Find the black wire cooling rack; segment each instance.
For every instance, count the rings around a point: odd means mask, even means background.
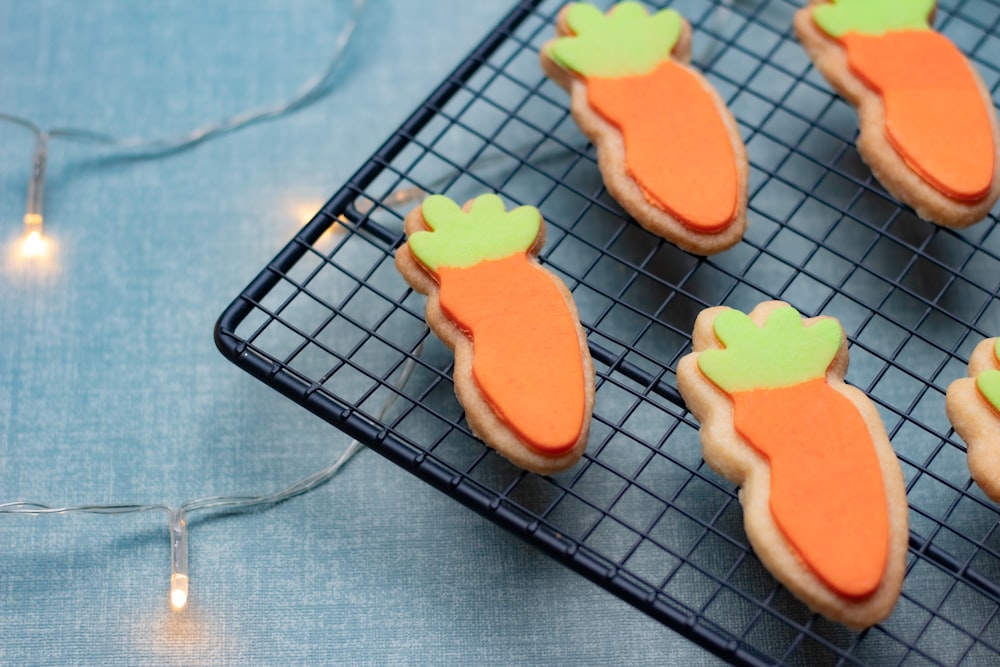
[[[696,258],[641,230],[603,190],[594,152],[568,114],[568,95],[543,77],[536,60],[562,1],[521,2],[241,294],[220,318],[216,338],[221,351],[247,371],[425,481],[514,533],[718,656],[739,664],[997,664],[1000,660],[1000,541],[997,509],[969,479],[963,443],[955,437],[944,414],[944,389],[966,373],[966,358],[979,339],[1000,333],[1000,239],[995,216],[962,233],[922,222],[882,191],[856,153],[856,115],[813,70],[789,28],[796,5],[784,0],[672,3],[694,25],[694,59],[731,107],[748,147],[751,165],[749,229],[743,243],[710,259]],[[838,316],[849,335],[852,361],[847,380],[867,391],[880,409],[906,477],[912,530],[903,596],[887,622],[859,634],[812,614],[768,575],[748,547],[735,488],[701,461],[697,427],[675,389],[675,363],[689,348],[693,320],[702,308],[723,303],[745,311],[772,297],[788,301],[805,314]],[[509,203],[539,206],[549,226],[542,261],[566,281],[577,301],[597,369],[596,407],[588,451],[576,468],[545,478],[516,469],[473,438],[453,393],[450,352],[424,327],[424,298],[412,292],[395,270],[392,255],[402,240],[402,218],[422,192],[441,192],[461,201],[487,191],[499,192]],[[990,0],[941,0],[935,23],[971,57],[995,96],[1000,78],[1000,4]],[[409,358],[417,364],[409,383],[397,390],[394,381]],[[378,408],[391,393],[400,396],[391,412],[377,420]]]

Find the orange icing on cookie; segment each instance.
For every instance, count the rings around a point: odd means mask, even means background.
[[[969,64],[963,55],[946,37],[930,30],[900,30],[873,36],[850,31],[838,38],[846,50],[850,70],[869,87],[881,95],[885,109],[885,129],[887,138],[909,167],[935,188],[951,198],[962,201],[973,201],[983,198],[990,191],[994,170],[995,149],[989,115]]]
[[[769,506],[776,523],[796,552],[827,586],[844,597],[859,598],[872,594],[879,585],[888,559],[889,533],[887,503],[880,469],[865,422],[851,401],[830,386],[824,377],[786,387],[747,390],[732,394],[735,427],[738,433],[769,461],[771,480]]]
[[[618,78],[587,78],[588,102],[593,109],[622,132],[624,139],[626,168],[651,204],[669,213],[687,227],[700,232],[717,232],[726,228],[737,214],[738,174],[731,140],[713,99],[692,72],[672,61],[665,61],[648,74]]]
[[[564,297],[549,274],[522,252],[499,260],[487,260],[465,268],[439,267],[436,274],[440,285],[440,306],[445,315],[470,336],[474,349],[472,373],[480,392],[500,418],[525,444],[538,453],[555,456],[568,452],[580,438],[585,419],[585,384],[578,333]]]

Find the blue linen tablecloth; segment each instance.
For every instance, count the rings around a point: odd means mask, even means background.
[[[508,2],[395,2],[371,0],[328,98],[289,117],[259,124],[173,155],[138,160],[99,147],[52,140],[44,212],[50,255],[27,262],[17,254],[33,142],[25,129],[0,123],[0,273],[0,501],[30,500],[56,505],[95,503],[178,504],[200,496],[271,493],[337,458],[348,444],[345,436],[231,365],[214,348],[211,328],[222,309],[506,11]],[[372,453],[363,450],[328,486],[275,507],[247,513],[193,514],[189,523],[191,598],[184,612],[168,609],[169,541],[164,514],[0,516],[0,665],[530,664],[714,664],[716,659]],[[228,115],[283,100],[321,69],[350,13],[349,0],[171,0],[149,4],[119,0],[16,2],[0,2],[0,111],[30,118],[43,127],[73,126],[124,136],[172,136]]]

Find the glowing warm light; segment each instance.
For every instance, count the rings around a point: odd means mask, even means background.
[[[48,244],[46,240],[39,231],[31,231],[25,238],[21,246],[21,254],[26,257],[37,257],[45,254],[48,246]]]
[[[188,576],[183,574],[176,573],[171,576],[171,586],[170,599],[171,607],[176,611],[182,610],[186,605],[188,597]]]
[[[307,201],[297,202],[292,205],[292,212],[296,223],[301,227],[310,221],[323,206],[323,201],[315,200],[317,201]]]
[[[25,237],[21,247],[21,254],[26,257],[35,257],[44,254],[47,248],[47,243],[42,234],[43,218],[41,214],[33,212],[29,212],[24,215],[23,220],[25,232]]]

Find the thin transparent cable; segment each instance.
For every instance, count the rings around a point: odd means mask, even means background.
[[[326,96],[333,88],[332,83],[367,5],[367,0],[354,0],[352,13],[335,40],[333,50],[323,70],[315,76],[307,80],[291,98],[279,103],[245,111],[202,126],[182,134],[154,138],[132,137],[117,137],[111,134],[85,128],[59,127],[44,129],[29,119],[0,111],[0,122],[8,122],[31,131],[35,139],[24,224],[26,241],[25,254],[36,254],[40,249],[43,220],[43,200],[48,146],[50,139],[60,139],[82,143],[97,144],[104,147],[133,152],[139,156],[151,157],[179,152],[219,136],[264,120],[276,119],[314,103]]]
[[[215,496],[193,500],[176,507],[163,504],[111,504],[107,505],[91,504],[72,506],[53,506],[31,501],[16,501],[0,503],[0,514],[20,514],[35,515],[80,513],[112,515],[157,511],[167,512],[171,543],[171,606],[178,611],[186,605],[189,585],[187,524],[186,515],[192,512],[221,508],[234,509],[248,509],[263,506],[273,506],[318,488],[333,478],[337,473],[363,446],[356,438],[333,463],[273,493],[263,495],[243,496]],[[380,423],[395,403],[408,382],[425,346],[422,339],[403,365],[395,388],[382,403],[375,416]]]
[[[95,143],[117,148],[161,152],[177,151],[262,120],[276,118],[313,103],[317,101],[330,92],[332,80],[350,43],[369,0],[354,0],[352,14],[338,34],[331,54],[324,68],[320,73],[306,81],[294,95],[286,101],[242,112],[202,126],[188,132],[170,136],[153,138],[135,137],[117,137],[111,134],[90,129],[69,127],[56,127],[45,130],[27,118],[0,112],[0,121],[6,121],[29,129],[37,136],[41,134],[75,141]]]
[[[277,504],[317,488],[335,475],[363,446],[357,439],[351,441],[344,453],[329,465],[271,494],[248,496],[213,496],[190,501],[179,507],[186,513],[209,509],[245,507]],[[138,504],[91,504],[72,506],[52,506],[30,501],[0,502],[0,514],[63,514],[67,513],[120,514],[154,511],[173,512],[173,507],[163,504],[142,505]],[[396,388],[400,391],[405,387],[422,352],[424,345],[422,341],[404,364]],[[377,420],[382,420],[400,395],[393,391],[384,401],[376,415]]]

